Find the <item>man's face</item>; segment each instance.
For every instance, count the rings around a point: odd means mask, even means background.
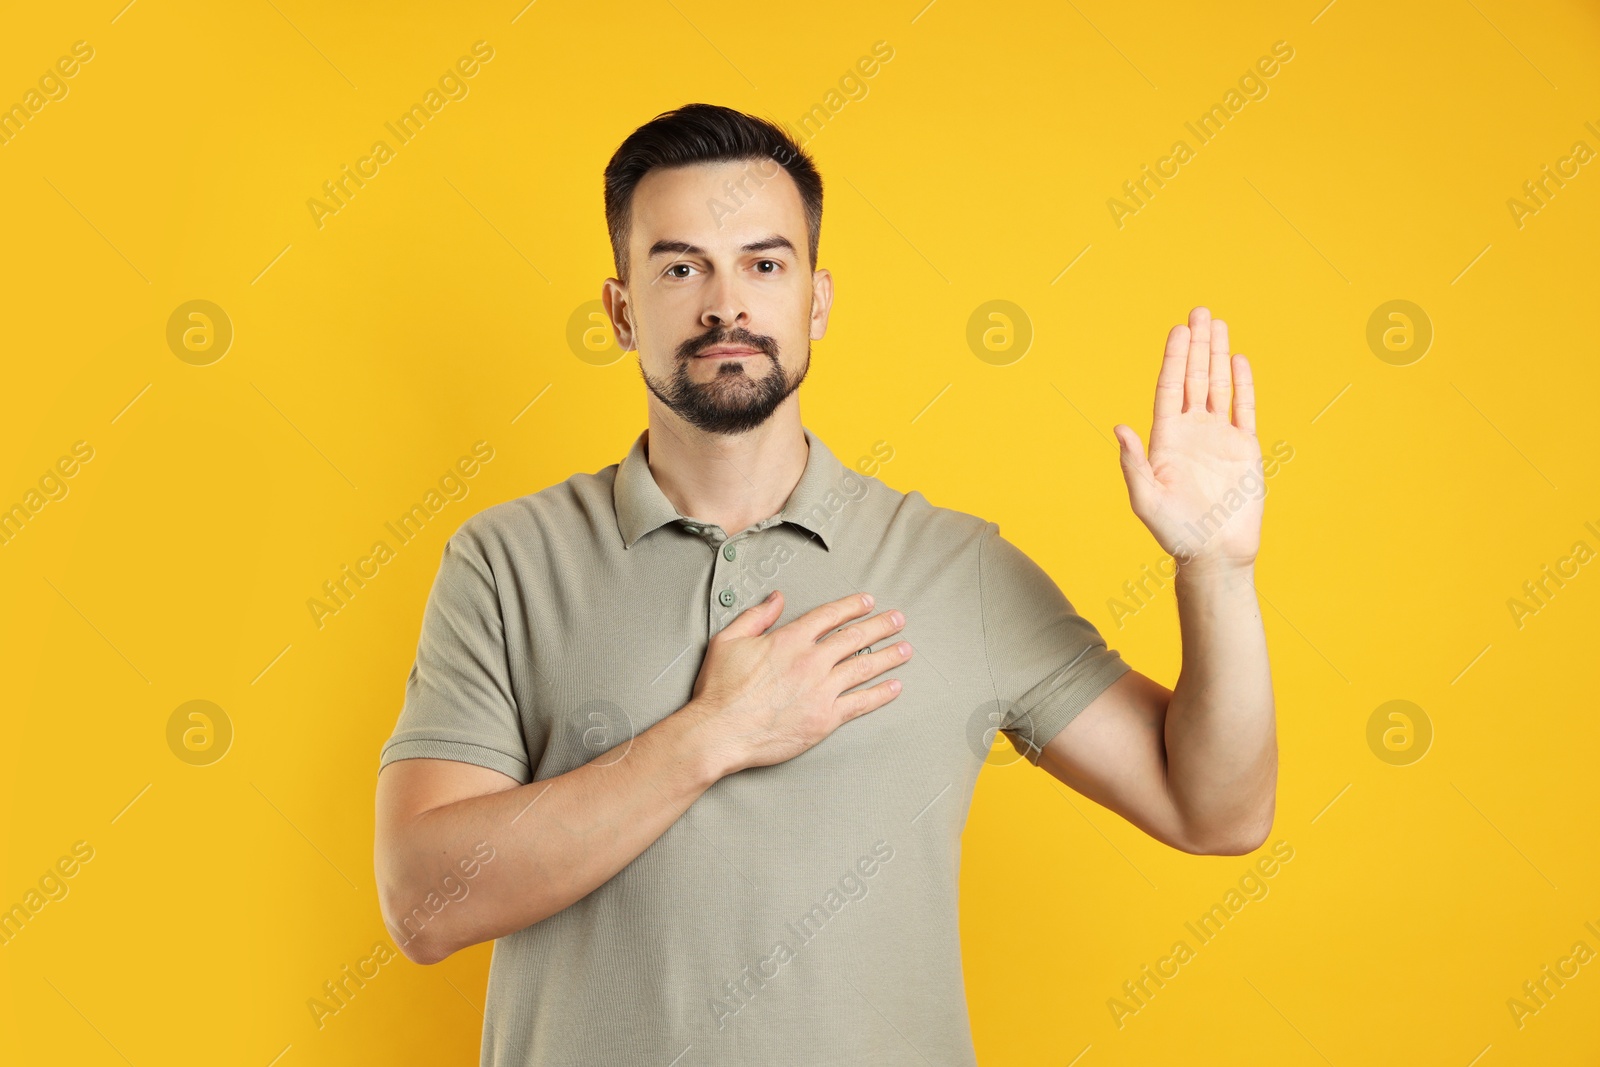
[[[608,278],[602,297],[623,348],[638,348],[641,374],[655,398],[687,422],[708,433],[739,434],[761,425],[796,391],[809,367],[810,341],[824,336],[831,299],[831,279],[826,270],[810,271],[807,222],[799,192],[786,171],[771,159],[653,169],[634,188],[629,246],[630,284]]]

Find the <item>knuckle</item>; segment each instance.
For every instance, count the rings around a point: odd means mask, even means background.
[[[889,664],[881,652],[854,656],[851,666],[852,674],[861,679],[872,677],[886,669]]]

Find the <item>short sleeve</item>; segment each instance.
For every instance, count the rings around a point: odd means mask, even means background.
[[[379,768],[399,759],[430,758],[457,760],[497,770],[525,784],[531,780],[530,762],[511,681],[503,620],[493,571],[471,535],[460,529],[448,540],[426,605],[414,665],[407,680],[404,701],[395,730],[381,751]]]
[[[1028,556],[1000,535],[997,524],[988,523],[980,541],[979,590],[985,650],[1001,728],[1018,752],[1036,765],[1043,748],[1112,682],[1131,669],[1116,650],[1110,649],[1094,625],[1079,615],[1053,579]]]

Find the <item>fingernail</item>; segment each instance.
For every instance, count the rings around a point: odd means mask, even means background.
[[[863,601],[867,608],[871,608],[874,602],[874,599],[871,594],[863,594],[862,597]]]

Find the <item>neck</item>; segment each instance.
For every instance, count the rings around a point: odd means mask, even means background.
[[[809,452],[796,403],[784,403],[763,425],[740,435],[707,434],[654,403],[650,407],[645,452],[654,481],[681,515],[721,527],[730,536],[779,512],[804,474]]]

